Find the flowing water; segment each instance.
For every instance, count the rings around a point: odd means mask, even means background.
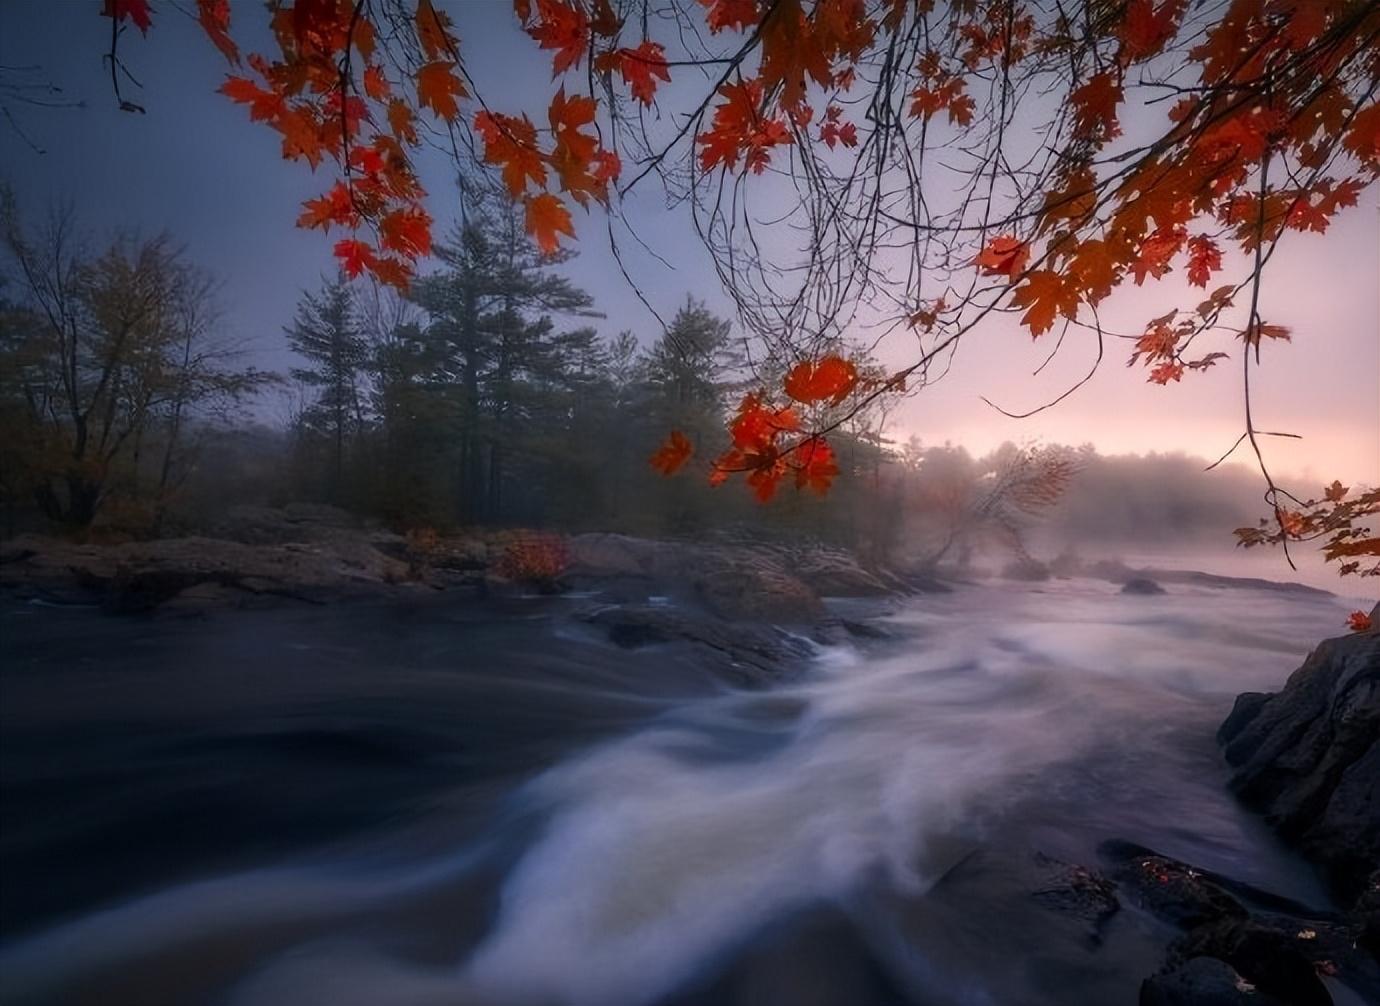
[[[32,885],[69,867],[85,878],[61,905],[28,893],[42,925],[13,921],[0,954],[0,1001],[325,1006],[744,1004],[1130,1004],[1175,933],[1130,907],[1097,934],[1031,899],[1033,852],[1096,866],[1099,842],[1121,838],[1303,901],[1327,905],[1315,875],[1232,801],[1212,734],[1240,690],[1275,690],[1316,640],[1341,632],[1348,604],[1322,595],[1180,587],[1167,596],[1123,597],[1109,584],[1074,579],[1030,586],[988,585],[906,601],[881,620],[894,639],[868,648],[822,647],[801,678],[769,690],[737,691],[696,676],[692,660],[672,647],[616,651],[556,616],[478,624],[426,616],[372,626],[368,617],[315,613],[310,624],[264,614],[243,657],[254,667],[241,716],[255,721],[257,739],[322,712],[321,683],[274,660],[324,664],[334,693],[351,693],[358,706],[330,706],[333,724],[410,695],[388,726],[446,739],[375,780],[375,757],[313,747],[316,774],[302,774],[300,750],[248,769],[254,787],[290,784],[304,821],[388,793],[405,771],[419,787],[387,812],[282,849],[227,841],[234,854],[164,870],[144,864],[132,891],[103,876],[103,845],[149,842],[156,862],[161,831],[135,822],[200,785],[194,777],[133,803],[83,843],[65,836],[61,812],[42,834],[59,852],[10,851],[5,872],[33,862]],[[144,642],[107,640],[104,647],[136,648],[141,668],[184,659],[196,630],[153,626]],[[261,746],[216,744],[196,771],[237,772]],[[225,739],[218,718],[174,725],[146,714],[139,729]],[[134,714],[93,700],[95,729],[144,750],[122,733]],[[207,833],[247,828],[245,798],[211,813]],[[35,620],[78,617],[31,610],[6,616],[38,640]],[[175,770],[167,744],[147,768],[161,778]],[[223,716],[227,698],[207,694],[207,717]],[[41,657],[25,666],[26,689],[45,668]],[[91,905],[80,894],[94,884],[112,893]],[[217,628],[195,645],[224,652]],[[67,818],[98,813],[73,797]],[[155,686],[133,677],[106,694]],[[32,719],[48,707],[24,691]]]

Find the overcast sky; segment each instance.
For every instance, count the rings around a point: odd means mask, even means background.
[[[15,187],[32,218],[54,201],[71,200],[87,230],[99,238],[121,228],[175,234],[194,260],[223,279],[227,329],[252,348],[255,364],[283,370],[290,364],[282,332],[300,293],[334,268],[328,239],[293,227],[302,200],[323,191],[328,181],[280,159],[277,136],[216,93],[226,66],[192,21],[167,3],[155,3],[155,24],[147,39],[128,32],[121,51],[143,86],[127,95],[147,107],[146,116],[119,112],[101,56],[109,43],[109,21],[98,16],[100,0],[0,0],[0,66],[37,66],[83,108],[14,110],[20,127],[43,152],[37,153],[0,118],[0,175]],[[1302,441],[1270,441],[1270,461],[1300,479],[1305,492],[1324,479],[1380,484],[1380,189],[1374,186],[1323,235],[1291,234],[1270,267],[1261,310],[1267,321],[1292,327],[1293,343],[1268,345],[1255,397],[1259,426],[1302,434]],[[1216,457],[1242,430],[1240,367],[1224,366],[1164,388],[1145,383],[1143,369],[1126,370],[1118,347],[1090,383],[1055,408],[1026,421],[1006,419],[979,400],[982,395],[1017,412],[1053,397],[1087,368],[1096,347],[1071,340],[1054,364],[1032,379],[1050,346],[1032,341],[1013,319],[1000,317],[965,340],[949,377],[899,408],[892,435],[962,443],[979,452],[1008,439],[1092,443],[1105,453],[1175,451]],[[550,91],[549,61],[519,31],[507,1],[437,2],[455,15],[469,71],[504,110],[541,109]],[[650,192],[627,210],[633,225],[669,266],[644,253],[630,256],[639,287],[667,315],[689,292],[729,315],[727,303],[684,213],[669,213]],[[650,341],[659,326],[618,273],[598,214],[577,219],[580,256],[566,267],[573,280],[594,294],[609,336],[626,327]],[[1114,296],[1115,318],[1130,324],[1200,300],[1200,293],[1166,282]],[[438,153],[420,165],[438,225],[453,215],[452,173]],[[255,0],[232,0],[242,48],[264,49],[262,5]],[[884,360],[906,363],[908,346],[899,342],[881,349]]]

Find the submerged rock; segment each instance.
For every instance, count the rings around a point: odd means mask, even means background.
[[[1212,958],[1227,964],[1259,994],[1293,1006],[1332,1006],[1333,999],[1319,978],[1312,959],[1299,948],[1299,941],[1295,936],[1251,920],[1229,919],[1196,928],[1171,946],[1168,959],[1170,973],[1178,971],[1195,959]]]
[[[1114,883],[1096,871],[1080,865],[1067,863],[1041,853],[1036,853],[1034,858],[1039,875],[1038,886],[1030,893],[1033,899],[1044,906],[1081,920],[1088,925],[1090,942],[1100,943],[1102,926],[1121,909]]]
[[[1161,595],[1166,593],[1165,589],[1156,581],[1148,577],[1135,577],[1125,581],[1119,593],[1127,595]]]
[[[1210,957],[1195,957],[1168,971],[1145,980],[1140,991],[1139,1006],[1289,1006],[1286,1002],[1264,993],[1239,974],[1229,963]]]
[[[1276,695],[1241,695],[1217,734],[1229,764],[1236,768],[1230,784],[1244,802],[1263,811],[1268,822],[1307,855],[1322,864],[1342,899],[1349,905],[1368,892],[1372,874],[1380,860],[1380,632],[1373,630],[1323,641]]]

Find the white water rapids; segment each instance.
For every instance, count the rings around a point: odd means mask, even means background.
[[[392,949],[388,929],[359,921],[460,882],[480,854],[473,849],[422,864],[263,870],[179,887],[65,923],[0,952],[0,1003],[54,1002],[68,983],[164,959],[187,969],[253,943],[252,965],[229,967],[216,1001],[232,1006],[466,1006],[642,1006],[659,1002],[726,964],[772,922],[821,903],[864,914],[870,891],[922,910],[933,884],[972,850],[1021,836],[1068,857],[1090,861],[1102,838],[1127,838],[1293,896],[1318,900],[1316,885],[1228,795],[1211,734],[1241,690],[1276,690],[1315,640],[1343,632],[1348,603],[1320,596],[1176,586],[1165,596],[1121,596],[1105,582],[1075,580],[1028,586],[982,586],[908,602],[885,621],[904,641],[869,657],[849,648],[824,649],[803,681],[766,692],[731,692],[673,707],[650,725],[589,748],[530,779],[509,797],[516,812],[541,824],[510,838],[495,911],[449,961],[419,961]],[[992,972],[1010,949],[994,925],[992,959],[953,936],[953,946],[909,943],[894,925],[860,920],[891,979],[922,1003],[1011,1003],[1011,981]],[[1028,989],[1022,1002],[1081,1002]],[[645,674],[657,674],[656,650],[646,650]],[[945,924],[926,938],[945,941]]]

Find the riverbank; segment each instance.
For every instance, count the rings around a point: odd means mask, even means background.
[[[0,1001],[93,1003],[474,1004],[1040,1003],[1191,1002],[1207,987],[1269,1005],[1262,963],[1287,958],[1287,995],[1324,993],[1341,1006],[1376,992],[1374,966],[1355,954],[1358,919],[1236,799],[1213,733],[1241,692],[1274,690],[1345,611],[1326,595],[1184,580],[1147,595],[1095,578],[955,585],[950,593],[840,598],[778,590],[772,615],[747,611],[758,584],[683,545],[604,537],[572,551],[572,580],[561,596],[505,585],[407,586],[325,604],[276,596],[269,603],[180,609],[172,600],[122,617],[13,595],[0,607],[6,647],[0,726],[5,886]],[[786,556],[770,572],[800,582]]]

